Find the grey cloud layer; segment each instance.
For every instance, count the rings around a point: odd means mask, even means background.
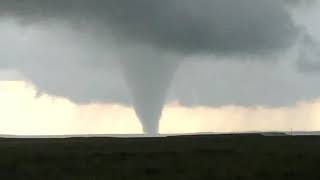
[[[294,45],[301,28],[296,26],[283,1],[277,0],[133,0],[34,0],[22,1],[0,0],[0,12],[3,22],[12,17],[23,23],[18,30],[31,29],[31,38],[27,40],[18,39],[19,34],[9,37],[5,34],[1,35],[0,46],[5,47],[0,50],[0,66],[19,70],[41,90],[54,95],[64,96],[79,102],[101,101],[110,102],[130,103],[129,92],[120,68],[116,62],[122,58],[130,58],[132,54],[143,53],[146,49],[129,51],[127,50],[138,45],[150,47],[160,52],[168,52],[188,56],[210,53],[216,55],[233,56],[235,61],[227,61],[221,64],[213,62],[220,58],[211,55],[203,65],[183,65],[178,72],[171,89],[170,100],[178,100],[188,105],[217,105],[234,103],[239,104],[268,104],[275,105],[289,103],[311,97],[316,97],[319,88],[312,83],[319,78],[305,79],[299,75],[276,65],[267,67],[262,60],[257,64],[246,63],[242,64],[242,55],[254,55],[254,59],[261,60],[259,56],[284,51]],[[45,24],[42,32],[49,32],[42,35],[32,29],[37,29],[39,24]],[[194,56],[191,61],[195,62],[204,59],[199,56]],[[281,87],[277,92],[273,91],[274,87]],[[59,27],[68,29],[60,32]],[[149,61],[157,61],[161,59],[155,58]],[[265,95],[266,90],[270,95]]]
[[[245,53],[253,54],[264,53],[289,47],[294,41],[298,29],[294,24],[289,14],[285,8],[283,1],[279,0],[213,0],[202,0],[198,1],[190,0],[141,0],[137,1],[127,0],[109,0],[105,1],[95,0],[70,0],[66,1],[40,0],[16,1],[8,0],[0,1],[0,12],[8,15],[21,17],[26,24],[39,21],[68,21],[72,24],[86,24],[90,26],[94,25],[97,29],[106,28],[112,31],[112,36],[116,37],[118,41],[122,41],[150,45],[160,49],[189,54],[205,52],[226,54]],[[105,36],[102,33],[97,36]]]

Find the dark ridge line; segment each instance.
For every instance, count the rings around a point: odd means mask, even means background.
[[[173,134],[160,134],[157,136],[146,136],[143,134],[95,134],[61,135],[16,135],[0,134],[0,139],[87,139],[85,138],[92,139],[96,138],[115,139],[147,139],[170,138],[179,138],[179,137],[183,138],[187,137],[194,138],[213,137],[238,136],[275,136],[273,137],[282,136],[320,136],[320,131],[314,131],[308,132],[304,131],[286,132],[275,131],[273,132],[238,132],[230,133],[232,132],[226,133],[195,133]]]

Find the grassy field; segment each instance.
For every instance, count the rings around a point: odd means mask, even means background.
[[[82,138],[60,139],[0,139],[0,179],[6,180],[21,179],[25,180],[32,179],[60,179],[81,179],[126,180],[142,179],[159,180],[176,180],[226,179],[244,180],[251,179],[278,179],[285,180],[304,179],[309,180],[320,179],[320,137],[314,136],[300,136],[296,137],[290,136],[268,137],[253,134],[249,135],[216,135],[186,136],[162,138],[134,138],[130,139],[112,138]]]

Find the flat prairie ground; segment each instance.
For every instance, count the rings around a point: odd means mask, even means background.
[[[308,180],[320,180],[320,136],[264,136],[256,134],[243,134],[241,135],[210,135],[145,138],[79,138],[57,139],[0,139],[0,179],[6,180],[53,179],[58,180],[62,179],[119,180],[145,180],[187,180],[218,179],[233,180],[263,179],[270,180],[274,179],[287,180],[303,179]]]

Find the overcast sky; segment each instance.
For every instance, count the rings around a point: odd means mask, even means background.
[[[137,1],[124,0],[120,2],[116,0],[100,1],[71,0],[67,1],[33,0],[20,2],[5,0],[0,2],[0,81],[17,80],[29,83],[38,91],[37,96],[45,95],[67,99],[76,106],[85,106],[91,104],[116,104],[127,108],[132,105],[144,107],[144,103],[150,104],[151,100],[141,102],[135,99],[141,91],[146,97],[164,93],[153,100],[160,106],[164,100],[169,104],[178,103],[181,108],[195,108],[200,107],[215,108],[234,106],[245,108],[262,107],[277,109],[293,107],[302,102],[313,102],[320,97],[320,23],[316,23],[320,16],[320,1],[248,0],[199,0],[166,0],[162,1],[144,0]],[[158,90],[144,90],[154,81],[158,83],[151,84]],[[155,106],[149,111],[157,111]],[[130,76],[139,77],[138,81]],[[260,116],[256,119],[266,119]]]

